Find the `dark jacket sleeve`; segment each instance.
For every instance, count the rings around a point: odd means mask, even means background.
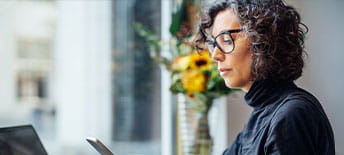
[[[298,99],[294,99],[288,101],[278,109],[272,118],[270,123],[268,135],[264,148],[265,154],[274,155],[312,155],[321,154],[318,149],[316,145],[323,142],[325,143],[334,140],[323,138],[318,136],[328,131],[322,131],[322,126],[325,125],[322,120],[322,116],[317,113],[317,109],[305,100]]]

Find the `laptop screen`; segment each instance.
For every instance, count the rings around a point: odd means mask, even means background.
[[[25,125],[23,126],[18,126],[12,127],[0,128],[0,155],[47,155],[47,153],[44,148],[37,134],[34,129],[31,125]]]

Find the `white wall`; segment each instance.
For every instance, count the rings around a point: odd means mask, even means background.
[[[1,78],[0,83],[0,100],[1,104],[0,113],[0,119],[8,122],[10,111],[13,111],[14,103],[16,102],[15,97],[15,55],[15,39],[13,36],[13,30],[9,21],[11,13],[7,13],[11,11],[12,10],[7,9],[5,10],[1,10],[0,15],[0,63],[0,74]]]
[[[85,140],[85,136],[94,136],[101,139],[104,143],[109,145],[111,141],[112,104],[111,103],[111,1],[58,1],[58,10],[56,51],[54,57],[55,65],[53,78],[54,86],[54,100],[57,106],[57,137],[63,148],[80,147],[84,147],[94,151]],[[73,152],[73,154],[83,154],[86,152]],[[60,151],[65,151],[62,147]]]
[[[252,108],[248,105],[245,102],[244,97],[245,93],[241,91],[239,92],[237,92],[228,97],[228,141],[229,147],[235,139],[238,133],[243,129],[244,125],[247,121],[252,110]]]

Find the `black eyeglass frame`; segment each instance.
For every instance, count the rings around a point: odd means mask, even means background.
[[[237,33],[243,31],[242,29],[233,29],[231,30],[226,30],[223,32],[222,32],[216,36],[214,38],[212,35],[213,40],[206,40],[205,43],[208,44],[212,45],[213,47],[214,50],[216,46],[217,47],[218,47],[222,53],[227,54],[228,54],[234,51],[235,47],[235,46],[234,40],[231,34],[233,33]],[[227,52],[224,51],[219,45],[216,41],[216,39],[220,36],[224,34],[229,34],[230,37],[233,43],[233,47],[231,51]],[[209,50],[210,53],[214,53],[212,52]]]

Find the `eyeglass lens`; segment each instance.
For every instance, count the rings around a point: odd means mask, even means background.
[[[230,34],[231,33],[224,33],[220,35],[215,38],[215,41],[217,42],[212,41],[208,41],[207,44],[208,50],[212,53],[214,52],[215,48],[216,45],[221,51],[225,53],[229,53],[233,51],[234,47],[233,40]]]

